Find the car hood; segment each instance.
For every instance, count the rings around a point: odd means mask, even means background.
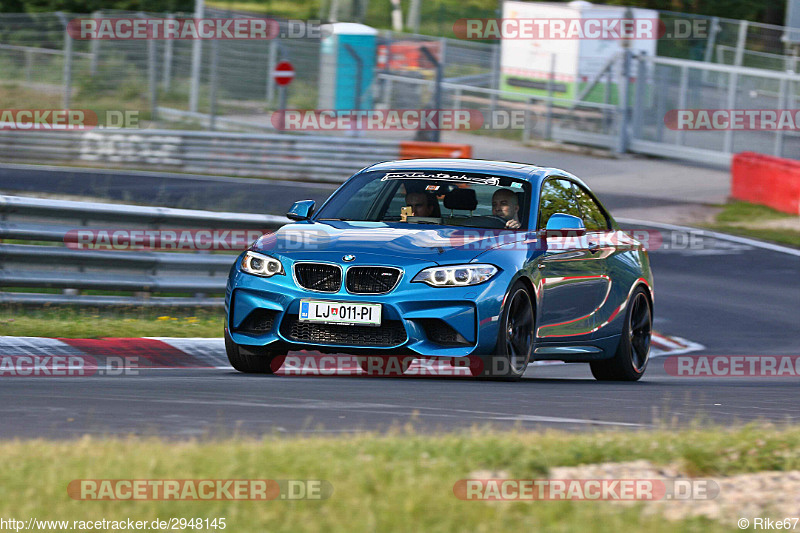
[[[486,251],[508,243],[526,239],[528,233],[503,230],[416,224],[401,224],[374,222],[325,221],[312,223],[297,223],[284,226],[275,232],[266,234],[257,240],[251,248],[255,251],[282,255],[293,259],[316,258],[333,254],[362,254],[428,261],[443,264],[454,264],[460,262],[468,262]]]

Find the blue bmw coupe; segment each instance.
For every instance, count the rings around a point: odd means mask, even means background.
[[[467,361],[475,377],[518,380],[533,360],[587,362],[598,380],[639,380],[647,368],[653,317],[653,286],[648,254],[643,245],[620,230],[612,217],[582,180],[559,169],[517,163],[456,159],[386,161],[363,169],[346,181],[318,210],[312,200],[297,201],[286,215],[296,221],[258,239],[233,265],[227,285],[225,339],[228,358],[235,369],[250,373],[271,373],[289,350],[355,354],[363,368],[374,358],[397,359],[403,370],[416,358],[448,358],[453,364]]]

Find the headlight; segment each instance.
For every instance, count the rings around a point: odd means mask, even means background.
[[[499,271],[495,266],[487,264],[468,264],[462,265],[436,267],[431,267],[423,270],[413,278],[412,282],[423,282],[435,287],[460,286],[465,286],[474,285],[485,282],[495,275]]]
[[[281,262],[274,258],[248,250],[243,258],[240,265],[243,272],[264,277],[270,277],[274,275],[286,275]]]

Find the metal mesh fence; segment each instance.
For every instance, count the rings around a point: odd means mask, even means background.
[[[0,14],[0,108],[76,108],[138,110],[142,121],[150,120],[153,110],[160,110],[160,127],[208,128],[210,112],[219,118],[218,127],[270,129],[270,112],[278,107],[277,89],[270,75],[278,59],[292,61],[297,75],[288,92],[288,108],[311,109],[318,107],[321,78],[321,41],[318,35],[262,40],[199,41],[199,75],[192,77],[195,40],[81,40],[69,38],[64,28],[68,20],[79,17],[189,17],[189,14],[146,14],[109,10],[93,14]],[[664,126],[664,115],[672,109],[794,109],[800,96],[800,83],[776,75],[797,69],[796,58],[785,54],[784,28],[747,22],[695,17],[708,23],[709,34],[703,39],[658,41],[658,56],[694,61],[681,63],[647,62],[639,87],[632,81],[632,139],[726,152],[750,149],[800,158],[795,133],[753,132],[720,133],[676,131]],[[442,108],[489,111],[524,110],[530,117],[520,137],[564,138],[567,131],[577,142],[595,134],[609,147],[620,133],[619,113],[611,105],[583,102],[554,102],[548,98],[497,92],[500,55],[498,44],[433,37],[380,30],[377,37],[379,53],[382,46],[389,51],[371,83],[375,107],[402,109],[426,108],[432,106],[435,70],[423,61],[398,66],[392,59],[392,50],[424,43],[443,64]],[[613,65],[609,79],[598,86],[614,94],[605,102],[618,104],[622,77],[619,62]],[[663,20],[686,18],[685,14],[660,13]],[[730,65],[735,70],[717,69],[714,65]],[[421,20],[430,21],[425,7]],[[192,111],[206,116],[201,121]],[[223,16],[213,11],[206,16]]]

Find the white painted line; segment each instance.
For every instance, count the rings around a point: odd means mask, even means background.
[[[652,337],[657,343],[665,346],[668,348],[677,349],[682,347],[681,345],[675,342],[668,337],[667,337],[656,332],[652,333]]]
[[[622,218],[618,218],[617,221],[627,224],[635,224],[652,227],[666,229],[682,231],[701,231],[713,238],[720,240],[734,242],[748,245],[754,247],[778,252],[800,257],[800,249],[792,248],[749,238],[717,232],[703,228],[685,226],[647,221],[636,219]]]
[[[670,337],[684,345],[675,350],[661,351],[659,350],[655,351],[651,351],[650,358],[684,354],[705,349],[704,345],[678,337]]]

